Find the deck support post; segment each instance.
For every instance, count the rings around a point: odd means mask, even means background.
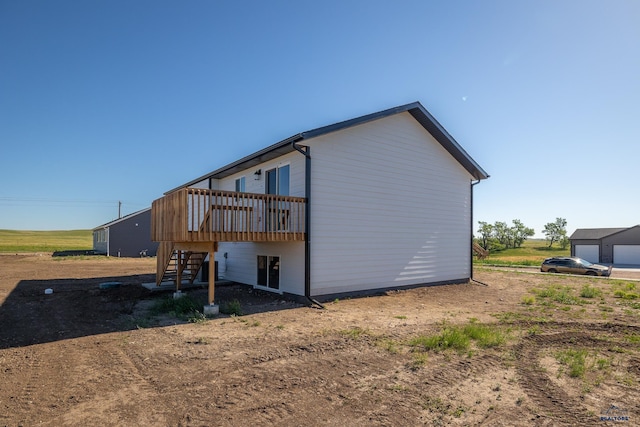
[[[182,256],[183,252],[181,250],[177,250],[177,255],[176,253],[177,258],[176,263],[176,292],[179,292],[180,290],[181,283],[182,279]]]
[[[215,305],[215,253],[217,250],[218,246],[217,242],[214,242],[209,250],[209,263],[208,286],[208,301],[209,305],[204,307],[204,314],[210,316],[214,316],[219,314],[219,305]]]
[[[209,281],[208,286],[208,304],[214,304],[215,298],[215,251],[211,250],[209,253],[209,262],[208,269],[209,267],[208,277]]]

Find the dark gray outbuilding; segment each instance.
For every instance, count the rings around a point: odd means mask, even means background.
[[[640,265],[640,225],[627,228],[608,228],[578,229],[569,237],[571,244],[571,255],[580,257],[592,262],[607,264],[624,265]]]
[[[93,247],[94,251],[110,256],[125,257],[156,256],[159,243],[151,241],[151,207],[143,210],[130,214],[105,224],[99,226],[93,229]]]

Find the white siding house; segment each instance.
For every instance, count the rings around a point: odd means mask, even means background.
[[[313,165],[311,177],[312,187],[311,221],[312,261],[311,272],[313,293],[318,295],[466,279],[470,277],[470,238],[471,234],[470,175],[409,113],[405,112],[322,136],[310,141]]]
[[[306,198],[306,227],[303,241],[219,241],[215,258],[224,260],[223,274],[226,279],[277,292],[320,299],[332,298],[338,295],[435,284],[463,282],[471,278],[472,212],[472,184],[489,177],[487,173],[465,152],[420,103],[413,103],[295,135],[170,191],[168,195],[181,189],[194,188],[263,194],[272,193]],[[159,211],[156,223],[162,222]],[[258,222],[267,220],[259,215]]]

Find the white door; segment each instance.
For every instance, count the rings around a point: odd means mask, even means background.
[[[593,263],[599,263],[599,245],[575,245],[575,256],[584,259]]]
[[[613,260],[615,264],[623,264],[640,265],[640,245],[613,245]]]

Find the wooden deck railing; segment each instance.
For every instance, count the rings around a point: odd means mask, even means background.
[[[266,241],[294,241],[305,240],[305,216],[306,198],[261,194],[233,192],[192,188],[184,188],[176,191],[154,201],[152,205],[152,240],[157,241],[187,242]]]

